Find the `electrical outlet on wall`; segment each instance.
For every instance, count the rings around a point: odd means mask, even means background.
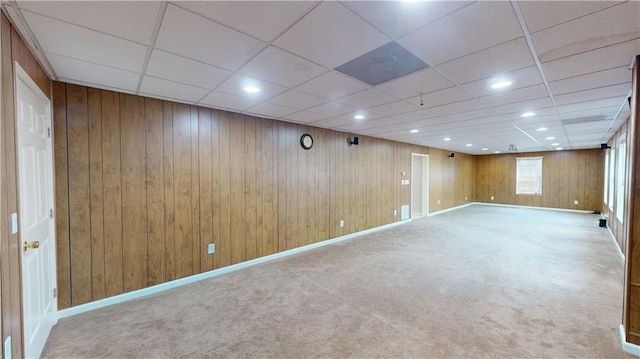
[[[578,200],[574,200],[574,205],[578,205],[579,203],[579,201]]]
[[[494,196],[491,196],[491,200],[494,200]]]
[[[397,210],[394,210],[393,213],[394,216],[397,216]]]
[[[209,243],[207,249],[208,254],[212,254],[215,253],[215,243]]]
[[[340,223],[340,227],[344,227],[344,220],[340,220],[339,225]]]

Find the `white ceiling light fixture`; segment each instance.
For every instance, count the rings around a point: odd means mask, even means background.
[[[535,115],[535,113],[533,112],[526,112],[522,114],[521,113],[521,117],[531,117]]]
[[[261,91],[260,88],[259,88],[255,86],[246,86],[242,89],[246,92],[249,93],[259,93]]]
[[[442,140],[445,141],[449,141],[452,139],[448,137],[446,137]]]
[[[362,120],[365,119],[365,116],[361,114],[356,114],[354,117],[354,119],[358,120]]]
[[[482,148],[483,151],[487,151],[489,149],[485,147],[486,148]]]
[[[498,150],[493,152],[495,153],[496,154],[502,153]]]
[[[512,81],[506,80],[500,80],[495,82],[491,85],[492,90],[493,89],[502,89],[508,87],[512,85]]]
[[[474,145],[470,143],[469,143],[464,146],[468,147],[472,147]]]
[[[557,147],[556,150],[563,150],[563,147]]]
[[[559,146],[559,143],[555,142],[557,143],[552,143],[551,146]]]
[[[410,130],[410,133],[419,133],[419,130],[417,129],[414,129]]]
[[[539,132],[547,131],[548,129],[549,128],[541,127],[535,130]]]
[[[552,136],[549,136],[544,139],[546,140],[553,140],[556,138]]]

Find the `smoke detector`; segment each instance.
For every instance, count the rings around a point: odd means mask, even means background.
[[[517,146],[512,144],[510,146],[509,144],[509,148],[508,150],[512,152],[517,152],[519,150]]]

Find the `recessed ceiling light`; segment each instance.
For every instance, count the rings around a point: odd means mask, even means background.
[[[539,132],[545,131],[549,130],[548,129],[544,127],[542,127],[535,130]]]
[[[473,144],[469,143],[464,146],[469,147],[473,146]]]
[[[361,120],[365,118],[365,116],[361,114],[358,114],[354,116],[354,119],[359,120]]]
[[[546,137],[545,140],[553,140],[556,138],[552,136],[548,136],[550,137]]]
[[[559,146],[559,143],[555,142],[557,143],[552,143],[551,146]]]
[[[419,130],[417,129],[414,129],[410,130],[410,133],[419,133]]]
[[[521,117],[531,117],[535,115],[535,113],[533,112],[526,112],[522,114],[521,113]]]
[[[254,86],[247,86],[243,88],[244,91],[250,93],[256,93],[260,92],[260,89],[258,87]]]
[[[485,147],[486,148],[482,148],[483,151],[487,151],[489,149]]]
[[[556,150],[563,150],[563,147],[557,147]]]
[[[500,89],[505,88],[511,85],[512,83],[512,82],[507,80],[504,80],[496,82],[490,86],[492,87],[490,88],[496,89]]]
[[[442,140],[446,141],[450,141],[452,139],[448,137],[447,137]]]
[[[499,154],[501,152],[499,151],[494,151],[495,154]]]

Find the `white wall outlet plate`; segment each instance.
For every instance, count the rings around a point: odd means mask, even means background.
[[[344,227],[344,220],[340,220],[340,222],[339,223],[340,227]]]
[[[209,243],[207,248],[208,254],[212,254],[215,253],[215,243]]]
[[[574,200],[574,205],[578,205],[579,203],[579,201],[578,200]]]

